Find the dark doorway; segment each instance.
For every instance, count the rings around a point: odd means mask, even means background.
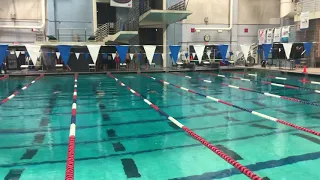
[[[116,8],[109,5],[111,4],[107,3],[97,3],[97,21],[98,25],[99,25],[111,22],[116,22]]]

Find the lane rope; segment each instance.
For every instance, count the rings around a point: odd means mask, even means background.
[[[10,75],[6,75],[2,77],[0,77],[0,80],[3,80],[8,78],[9,76]]]
[[[111,73],[107,73],[109,77],[113,78],[116,82],[118,82],[121,86],[126,87],[126,89],[135,95],[143,100],[143,101],[161,114],[167,117],[168,121],[169,120],[177,126],[182,129],[195,139],[204,145],[212,151],[237,169],[248,177],[253,180],[262,180],[262,178],[257,175],[253,172],[229,156],[200,136],[182,124],[174,118],[170,116],[159,108],[159,107],[154,104],[147,99],[145,98],[136,91],[132,89],[128,86],[126,85],[118,79],[114,77]]]
[[[286,100],[300,103],[305,104],[311,105],[314,106],[320,106],[320,104],[308,101],[302,100],[297,98],[293,98],[285,96],[281,96],[279,95],[266,92],[262,92],[255,90],[247,88],[232,85],[228,84],[222,83],[219,85],[227,87],[244,91],[252,92],[264,95],[270,97],[282,99]],[[208,83],[215,84],[212,81],[203,79],[201,78],[195,78],[206,83]],[[187,76],[184,75],[179,73],[169,73],[171,74],[187,78]],[[189,79],[193,78],[189,76],[188,75],[188,79]]]
[[[41,74],[40,76],[35,79],[31,82],[27,84],[19,90],[16,91],[12,94],[6,98],[4,99],[0,102],[0,106],[4,104],[9,101],[9,100],[13,98],[17,95],[22,91],[26,90],[29,86],[33,84],[37,81],[43,77],[44,77],[44,74]]]
[[[280,87],[291,89],[301,90],[314,92],[316,93],[320,93],[320,90],[312,89],[313,88],[308,88],[297,86],[295,86],[287,84],[282,84],[274,83],[266,81],[260,81],[260,83]],[[245,81],[255,82],[259,82],[259,81],[247,79],[245,78],[235,77],[231,76],[233,77],[227,77],[223,75],[213,73],[209,73],[199,72],[201,74],[205,74],[213,76],[221,77],[225,78],[238,80]]]
[[[229,102],[218,99],[214,97],[203,94],[200,93],[190,89],[185,88],[181,86],[175,85],[171,83],[167,82],[163,80],[157,80],[156,78],[149,76],[141,74],[141,75],[152,79],[163,84],[164,85],[171,85],[182,90],[201,96],[216,102],[230,106],[244,111],[265,119],[269,120],[289,126],[297,129],[303,131],[313,134],[317,136],[320,136],[320,132],[313,130],[300,126],[285,121],[274,117],[270,116],[245,108],[235,105]]]
[[[66,165],[66,169],[65,180],[74,180],[74,159],[75,141],[76,122],[76,118],[77,100],[77,88],[78,74],[76,73],[74,77],[74,87],[73,98],[72,109],[71,122],[69,135],[68,152]]]

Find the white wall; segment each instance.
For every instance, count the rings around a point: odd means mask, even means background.
[[[238,6],[238,10],[239,24],[275,24],[280,23],[280,0],[237,0],[239,1]]]
[[[224,24],[228,23],[229,5],[229,0],[189,0],[189,3],[187,9],[188,10],[193,12],[193,14],[189,16],[187,20],[183,21],[186,23],[197,24],[204,24],[204,17],[208,17],[210,25],[211,24]]]
[[[233,44],[250,44],[258,41],[257,34],[258,29],[263,28],[276,27],[280,26],[280,0],[263,0],[233,0],[233,26],[232,31],[224,31],[218,34],[217,30],[204,30],[199,33],[191,33],[191,28],[202,27],[219,27],[226,28],[229,24],[229,0],[190,0],[187,10],[191,10],[193,14],[183,21],[182,30],[182,45],[189,43],[190,44],[205,44],[203,39],[205,35],[210,35],[211,39],[210,44],[224,44],[222,43]],[[209,25],[204,25],[204,17],[209,17]],[[244,29],[247,28],[249,32],[245,34]]]
[[[0,0],[0,25],[39,25],[41,20],[41,0]],[[3,43],[14,43],[12,42],[29,43],[36,41],[36,34],[29,29],[13,30],[15,29],[0,29],[0,42]],[[11,20],[11,14],[16,14],[16,22]]]

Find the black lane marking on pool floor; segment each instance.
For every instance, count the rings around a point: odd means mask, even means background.
[[[291,134],[297,136],[312,142],[320,145],[320,139],[304,134],[300,133],[293,133],[295,134]]]
[[[110,139],[111,138],[117,137],[116,132],[114,129],[111,129],[107,130],[107,135]]]
[[[45,134],[36,134],[34,137],[33,143],[38,143],[39,144],[43,143],[45,136]]]
[[[249,126],[256,127],[262,129],[274,130],[278,129],[276,128],[264,125],[258,124],[252,124]]]
[[[127,178],[137,178],[141,177],[141,174],[140,174],[138,169],[136,165],[134,160],[130,158],[131,159],[121,159],[121,160],[125,174],[126,174]]]
[[[10,169],[10,170],[6,176],[5,176],[4,180],[19,180],[21,176],[22,172],[23,174],[24,169]]]
[[[237,122],[241,121],[235,118],[226,116],[227,117],[223,117],[229,121],[236,122]]]
[[[271,180],[271,179],[267,177],[263,177],[265,178],[262,178],[262,180]]]
[[[206,104],[208,105],[204,105],[204,107],[210,110],[217,110],[219,109],[211,106],[213,105]]]
[[[38,149],[26,149],[26,151],[22,156],[20,159],[21,160],[27,159],[31,159],[35,156],[38,151]]]
[[[122,143],[120,142],[116,142],[118,143],[112,143],[113,145],[114,151],[117,152],[121,152],[126,150],[126,149]]]
[[[181,129],[179,127],[172,122],[168,122],[168,125],[173,129]]]
[[[47,117],[43,117],[40,122],[40,126],[39,124],[40,127],[44,127],[48,126],[49,120],[49,118]]]
[[[266,105],[257,101],[251,101],[252,103],[262,107],[265,107]]]
[[[243,160],[243,158],[237,153],[232,150],[231,150],[226,147],[222,145],[215,145],[215,146],[226,154],[233,158],[234,159],[238,161],[239,160]]]
[[[89,160],[102,159],[116,157],[120,157],[130,155],[135,155],[154,152],[160,151],[162,152],[166,150],[181,149],[186,148],[203,146],[202,144],[196,143],[197,144],[182,145],[178,146],[174,146],[162,148],[145,150],[131,152],[112,154],[101,156],[93,157],[77,158],[74,160],[79,161],[84,161]],[[230,139],[226,139],[214,141],[210,141],[212,144],[228,142],[243,140],[254,138],[267,136],[272,135],[287,133],[299,131],[300,130],[294,129],[290,129],[292,130],[285,130],[276,132],[276,131],[268,133],[258,134],[238,138]],[[49,161],[38,162],[20,163],[15,163],[3,165],[0,165],[1,168],[7,168],[19,166],[41,165],[47,164],[64,163],[65,163],[65,159],[61,160]],[[320,157],[320,151],[312,153],[297,156],[293,156],[294,163],[297,162],[311,160],[319,159]],[[287,165],[286,158],[283,159],[270,161],[272,162],[274,161],[277,163],[284,164],[282,165]],[[313,126],[311,127],[305,127],[308,128],[320,128],[320,126]],[[225,174],[228,174],[229,169],[225,170]],[[271,168],[272,168],[273,164],[267,164]],[[236,169],[234,170],[238,173],[240,172]]]

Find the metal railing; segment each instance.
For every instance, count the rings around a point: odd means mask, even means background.
[[[109,35],[112,35],[116,33],[116,23],[110,22],[112,23],[99,24],[97,29],[95,33],[96,41],[101,41],[99,42],[103,41],[103,39]]]
[[[186,10],[186,4],[185,0],[183,0],[169,7],[168,10],[180,10],[181,11]]]
[[[87,40],[87,32],[86,28],[57,28],[57,37],[58,41],[63,42],[86,42]]]

